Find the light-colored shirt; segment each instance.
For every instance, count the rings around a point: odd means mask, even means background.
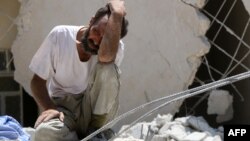
[[[29,68],[36,74],[48,82],[48,91],[50,96],[62,96],[66,94],[78,94],[84,91],[87,87],[90,74],[94,67],[97,62],[97,55],[93,56],[86,62],[82,62],[80,61],[76,45],[76,37],[77,33],[82,26],[68,26],[62,25],[54,27],[45,39],[40,47],[32,59]],[[122,60],[124,55],[124,43],[120,40],[118,52],[117,53],[115,62],[117,66],[120,66]]]

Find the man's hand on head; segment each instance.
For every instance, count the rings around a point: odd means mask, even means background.
[[[49,109],[44,111],[40,114],[40,115],[36,121],[34,128],[37,128],[38,126],[39,125],[43,122],[49,121],[51,119],[55,118],[59,118],[60,121],[63,121],[64,120],[64,116],[63,112],[59,112],[58,110],[54,109]]]
[[[126,14],[125,8],[125,4],[124,0],[110,0],[108,3],[108,5],[110,9],[111,13],[118,14],[122,17],[124,17]]]
[[[126,14],[125,10],[124,1],[122,0],[110,0],[107,5],[111,13],[108,19],[108,21],[106,27],[105,32],[102,39],[98,53],[98,61],[102,63],[113,63],[115,60],[117,53],[119,45],[119,43],[121,35],[122,25],[124,17]]]

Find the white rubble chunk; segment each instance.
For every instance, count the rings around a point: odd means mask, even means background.
[[[215,129],[211,128],[208,124],[203,117],[198,117],[190,116],[190,118],[188,120],[189,125],[198,130],[199,131],[203,131],[203,132],[207,131],[208,132],[212,135],[216,135],[216,133]]]
[[[160,128],[159,133],[159,134],[163,134],[161,135],[166,134],[167,134],[167,132],[170,128],[172,125],[175,125],[171,122],[167,123],[166,123]]]
[[[183,125],[186,126],[188,126],[189,122],[188,124],[188,119],[191,117],[188,116],[186,117],[175,118],[177,119],[173,120],[179,122]]]
[[[188,135],[187,131],[185,127],[179,124],[177,124],[172,126],[171,127],[171,128],[165,132],[165,133],[174,139],[178,140],[178,141],[183,139]]]
[[[154,135],[152,139],[150,140],[153,141],[164,141],[168,140],[168,136],[166,135]]]
[[[113,140],[115,141],[145,141],[141,139],[137,139],[132,136],[130,136],[126,138],[117,138]]]
[[[219,135],[215,135],[217,136],[214,136],[214,141],[223,141],[225,139],[222,139]]]
[[[232,119],[234,115],[234,112],[233,107],[231,104],[230,107],[229,107],[224,115],[217,115],[216,120],[217,123],[220,123],[228,121]]]
[[[211,136],[207,136],[203,141],[213,141],[214,139],[215,138]]]
[[[138,123],[129,129],[124,133],[120,136],[122,137],[133,136],[134,138],[141,139],[145,139],[146,135],[147,137],[149,126],[151,125],[150,123],[142,122],[140,123]],[[128,125],[124,126],[123,126],[120,131],[121,131],[128,127]]]
[[[202,132],[194,132],[186,136],[183,140],[184,141],[201,141],[207,137],[207,134]]]
[[[153,120],[155,121],[157,126],[162,127],[165,123],[170,122],[172,121],[173,117],[173,115],[171,114],[164,115],[160,115],[158,114],[156,118]]]
[[[209,98],[208,99],[208,106],[207,113],[209,114],[213,114],[224,115],[230,106],[231,104],[232,106],[233,98],[229,93],[228,91],[224,90],[213,90],[210,94]]]
[[[121,136],[120,141],[122,141],[121,139],[133,138],[146,140],[157,141],[219,141],[223,140],[223,135],[224,129],[221,125],[218,129],[214,129],[207,124],[206,120],[202,117],[198,117],[190,116],[177,118],[173,121],[169,120],[162,120],[167,118],[161,118],[163,117],[169,117],[167,116],[159,116],[159,115],[151,122],[147,122],[139,123],[134,126]],[[119,131],[121,131],[127,127],[128,126],[123,126],[121,130]],[[162,127],[156,125],[162,125],[160,124],[165,123]],[[157,122],[155,121],[158,120]]]
[[[250,12],[250,1],[248,0],[242,0],[243,3],[245,7],[248,12],[249,14]]]
[[[164,126],[160,128],[159,133],[160,134],[168,134],[168,130],[171,130],[171,127],[175,125],[177,125],[184,126],[186,129],[185,128],[186,132],[190,133],[194,131],[190,128],[184,125],[179,122],[173,121],[174,122],[169,122],[164,125],[162,125]]]
[[[224,132],[224,127],[223,126],[219,126],[218,129],[219,132]]]
[[[207,137],[202,141],[222,141],[221,137],[219,136],[213,136],[215,137],[210,136],[208,137]]]

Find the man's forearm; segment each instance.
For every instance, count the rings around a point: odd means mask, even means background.
[[[31,82],[31,88],[33,95],[34,98],[37,103],[41,109],[43,111],[49,109],[54,109],[55,107],[55,106],[51,100],[48,93],[46,86],[46,81],[40,78],[39,76],[35,75],[34,76]]]
[[[98,57],[100,62],[111,62],[115,60],[116,54],[118,50],[120,37],[122,24],[123,17],[125,16],[125,12],[124,3],[118,0],[116,1],[114,1],[109,4],[111,12],[111,14],[109,18],[102,41],[100,45],[100,48],[98,53]]]

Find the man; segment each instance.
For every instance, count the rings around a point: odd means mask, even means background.
[[[123,51],[124,45],[120,39],[126,35],[128,22],[125,18],[126,13],[123,0],[110,0],[106,6],[99,9],[93,18],[92,18],[88,27],[66,26],[58,26],[53,29],[46,38],[41,46],[31,61],[30,68],[34,73],[31,83],[31,87],[34,98],[42,111],[35,124],[36,131],[35,136],[35,141],[71,141],[78,140],[94,131],[113,119],[117,111],[118,105],[119,79],[118,66],[120,65],[123,55]]]

